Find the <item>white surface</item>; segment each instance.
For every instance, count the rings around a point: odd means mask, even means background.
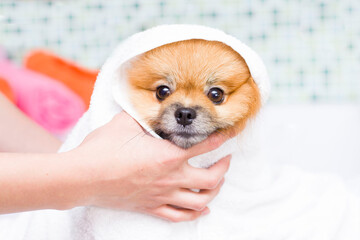
[[[330,172],[339,174],[343,177],[348,179],[360,174],[360,106],[356,105],[307,105],[269,105],[264,108],[264,144],[266,152],[275,163],[294,164],[309,171],[316,172]]]

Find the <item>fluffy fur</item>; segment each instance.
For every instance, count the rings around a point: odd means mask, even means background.
[[[197,40],[186,40],[168,44],[149,51],[139,56],[133,60],[127,74],[130,85],[130,99],[135,109],[147,124],[157,133],[161,136],[169,139],[179,146],[185,148],[189,147],[203,140],[216,130],[226,134],[230,131],[240,132],[244,127],[247,119],[255,115],[260,107],[260,95],[258,89],[251,76],[248,66],[240,55],[228,46],[221,42],[196,39]],[[177,123],[174,114],[176,110],[183,107],[194,109],[196,113],[196,117],[191,125],[185,126]],[[212,102],[207,95],[213,87],[220,88],[224,94],[224,99],[219,105]],[[156,96],[156,91],[159,86],[168,86],[172,93],[165,99],[161,101]]]

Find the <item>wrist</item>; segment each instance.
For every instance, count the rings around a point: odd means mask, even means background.
[[[120,207],[126,191],[126,186],[125,182],[126,174],[122,171],[115,171],[119,168],[118,161],[105,161],[109,156],[97,154],[96,151],[89,152],[87,148],[80,147],[63,154],[66,161],[71,161],[71,171],[75,172],[77,176],[71,181],[77,184],[73,186],[76,190],[69,202],[68,208],[79,206],[107,206],[108,201],[113,201],[113,199],[117,199],[117,207]],[[129,170],[125,172],[129,172]]]
[[[58,153],[58,164],[60,164],[59,168],[62,172],[59,177],[59,181],[60,189],[64,193],[58,195],[59,199],[55,208],[59,210],[67,210],[75,207],[82,206],[90,205],[94,190],[90,168],[84,165],[83,153],[82,154],[75,150],[70,150],[72,151],[62,153]]]

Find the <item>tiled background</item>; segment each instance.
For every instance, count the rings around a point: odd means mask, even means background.
[[[257,51],[263,58],[270,74],[273,88],[271,101],[285,103],[324,102],[328,103],[341,102],[360,102],[360,0],[354,0],[204,0],[171,1],[159,0],[99,0],[45,1],[20,0],[16,1],[0,0],[0,43],[8,52],[11,58],[20,63],[25,54],[31,49],[40,47],[49,49],[64,57],[72,59],[86,66],[94,68],[100,67],[106,58],[119,41],[134,33],[160,24],[181,23],[196,23],[219,28],[237,37]]]

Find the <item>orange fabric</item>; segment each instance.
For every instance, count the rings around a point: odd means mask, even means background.
[[[4,94],[10,101],[15,102],[15,97],[11,88],[9,85],[4,79],[0,78],[0,92]]]
[[[25,67],[32,70],[48,76],[61,82],[67,86],[71,89],[82,98],[87,107],[89,105],[90,99],[93,89],[96,78],[99,71],[97,70],[90,70],[77,65],[74,63],[54,55],[48,52],[40,50],[34,50],[29,54],[24,63]]]

